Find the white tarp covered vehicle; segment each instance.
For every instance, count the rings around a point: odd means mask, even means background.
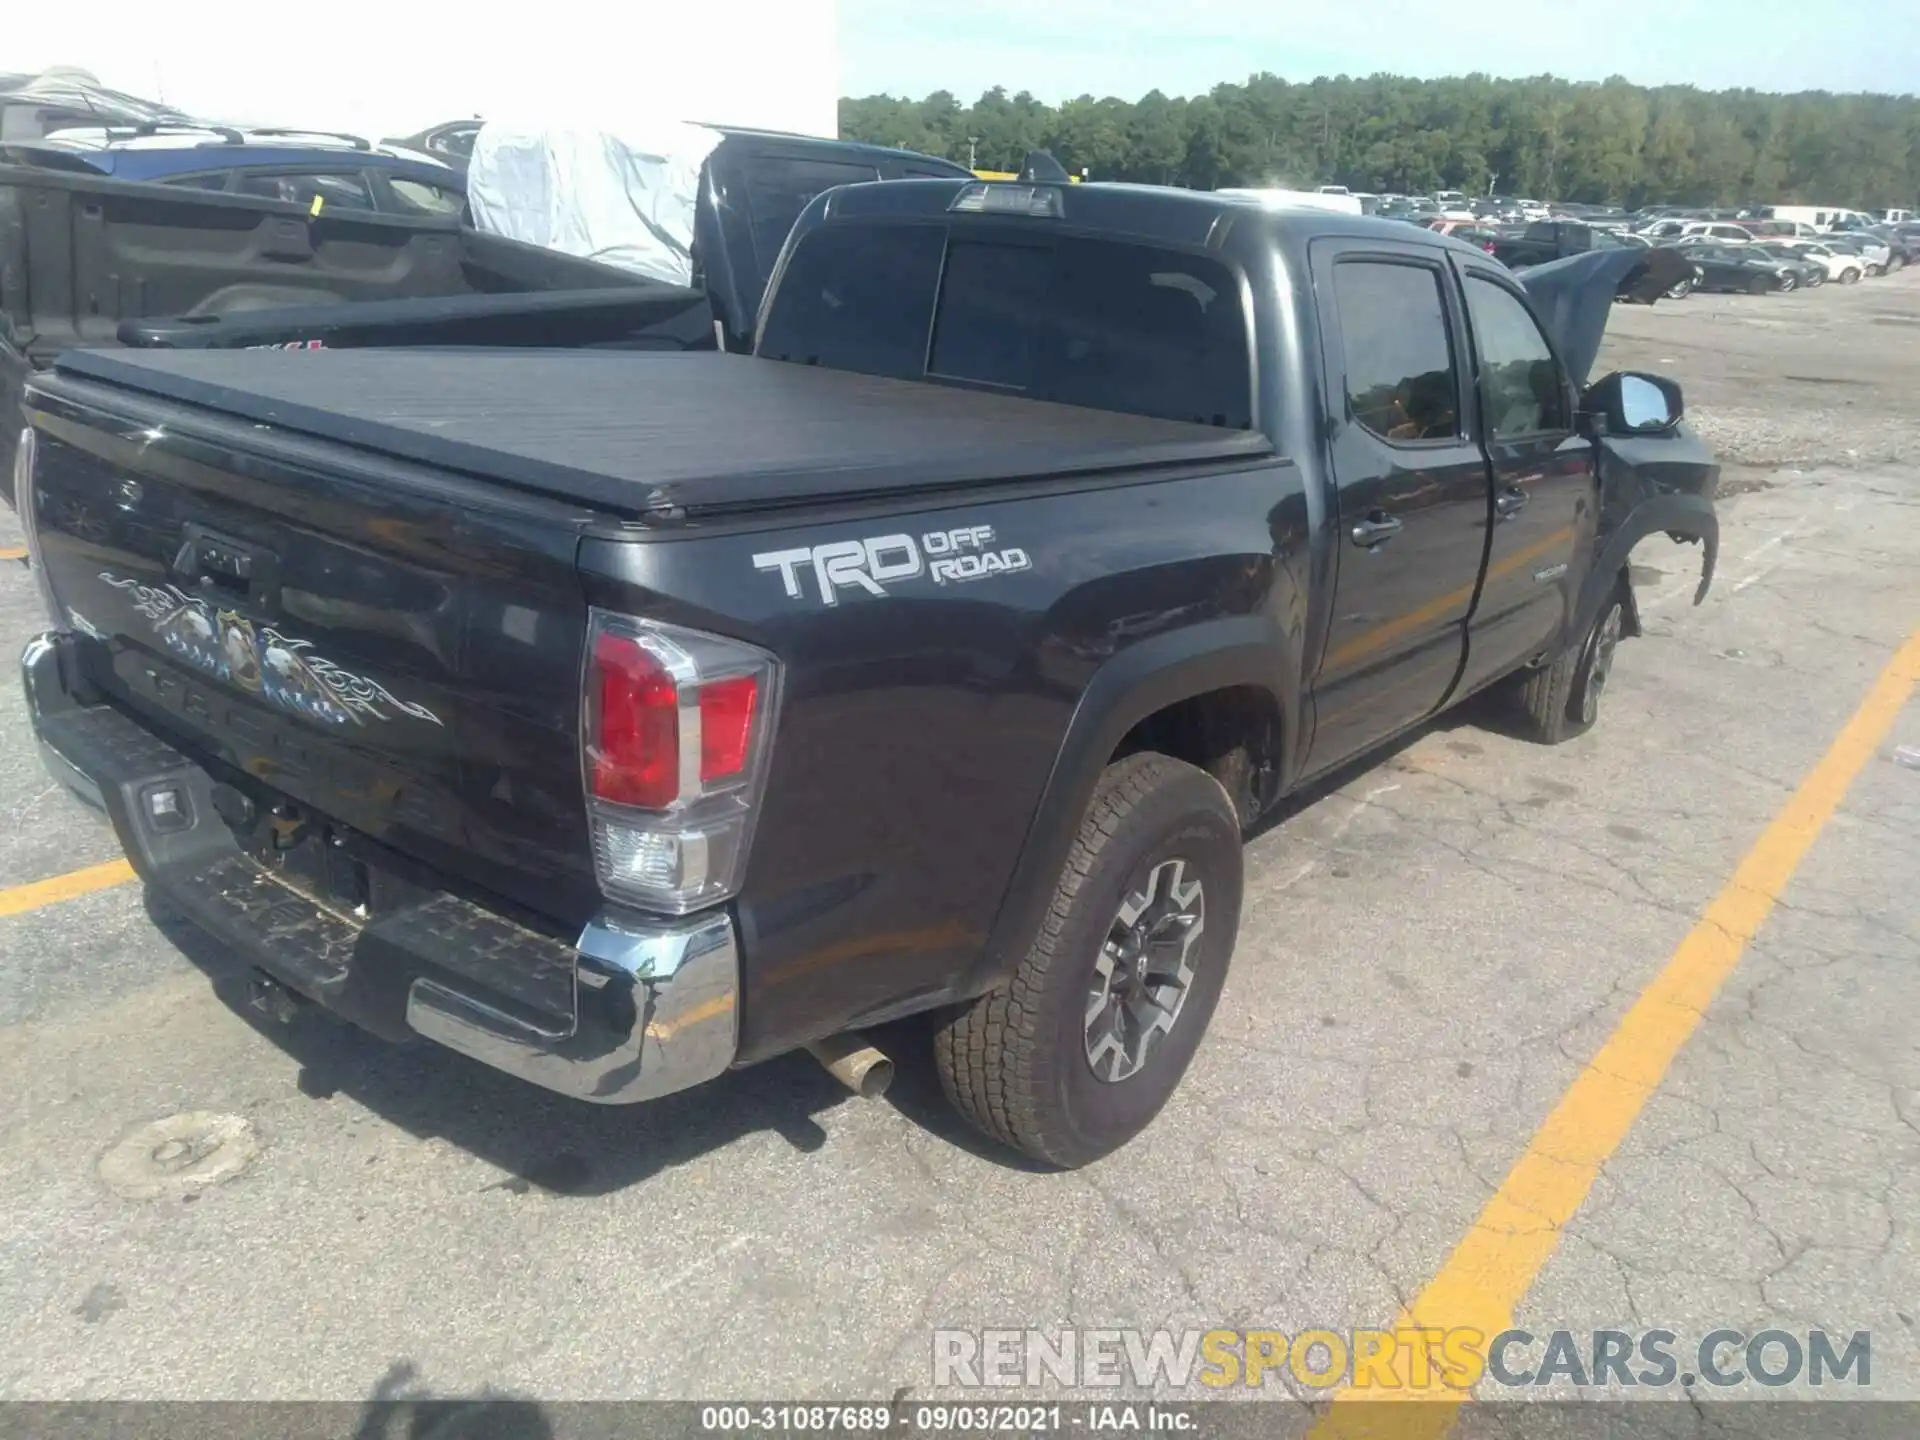
[[[658,120],[557,126],[488,122],[478,133],[468,171],[468,201],[475,228],[686,287],[692,279],[691,250],[701,166],[724,137],[720,132],[697,124]]]

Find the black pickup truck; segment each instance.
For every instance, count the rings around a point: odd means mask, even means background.
[[[953,161],[853,142],[716,127],[725,134],[702,168],[693,235],[694,282],[687,288],[472,229],[455,216],[411,216],[330,208],[319,214],[274,199],[106,177],[82,168],[54,168],[63,156],[43,147],[0,145],[0,467],[10,461],[21,389],[31,374],[71,347],[235,348],[385,346],[747,348],[768,275],[792,223],[813,197],[829,187],[863,181],[969,174]]]
[[[1562,741],[1593,723],[1620,637],[1637,633],[1627,551],[1650,533],[1704,540],[1711,579],[1717,464],[1685,427],[1672,381],[1628,374],[1585,383],[1626,257],[1585,256],[1517,280],[1478,249],[1393,223],[1165,189],[920,181],[835,188],[812,203],[785,244],[751,354],[74,351],[31,384],[15,487],[53,625],[22,661],[32,717],[50,770],[109,816],[144,882],[248,959],[263,1008],[305,997],[393,1040],[421,1036],[553,1089],[600,1103],[645,1100],[800,1047],[871,1078],[861,1027],[931,1011],[939,1070],[958,1109],[994,1137],[1062,1166],[1093,1161],[1145,1127],[1184,1074],[1221,992],[1242,905],[1242,831],[1280,798],[1477,692],[1501,686],[1539,740]]]
[[[1626,248],[1634,244],[1607,231],[1576,221],[1530,222],[1522,230],[1494,239],[1490,252],[1510,268],[1518,269],[1542,264],[1595,250]]]

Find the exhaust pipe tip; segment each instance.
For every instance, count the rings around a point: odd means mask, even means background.
[[[875,1099],[883,1095],[892,1083],[894,1072],[893,1062],[860,1032],[848,1032],[808,1044],[807,1050],[831,1074],[857,1096],[864,1099]]]

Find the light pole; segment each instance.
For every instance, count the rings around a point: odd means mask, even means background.
[[[970,136],[966,139],[969,146],[969,158],[968,167],[971,171],[976,168],[976,153],[978,137]]]

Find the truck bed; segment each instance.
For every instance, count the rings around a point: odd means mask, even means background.
[[[833,496],[861,496],[1153,466],[1256,459],[1272,451],[1263,434],[1118,414],[1009,396],[721,354],[347,350],[290,352],[72,352],[59,359],[57,372],[627,515],[728,512]]]

